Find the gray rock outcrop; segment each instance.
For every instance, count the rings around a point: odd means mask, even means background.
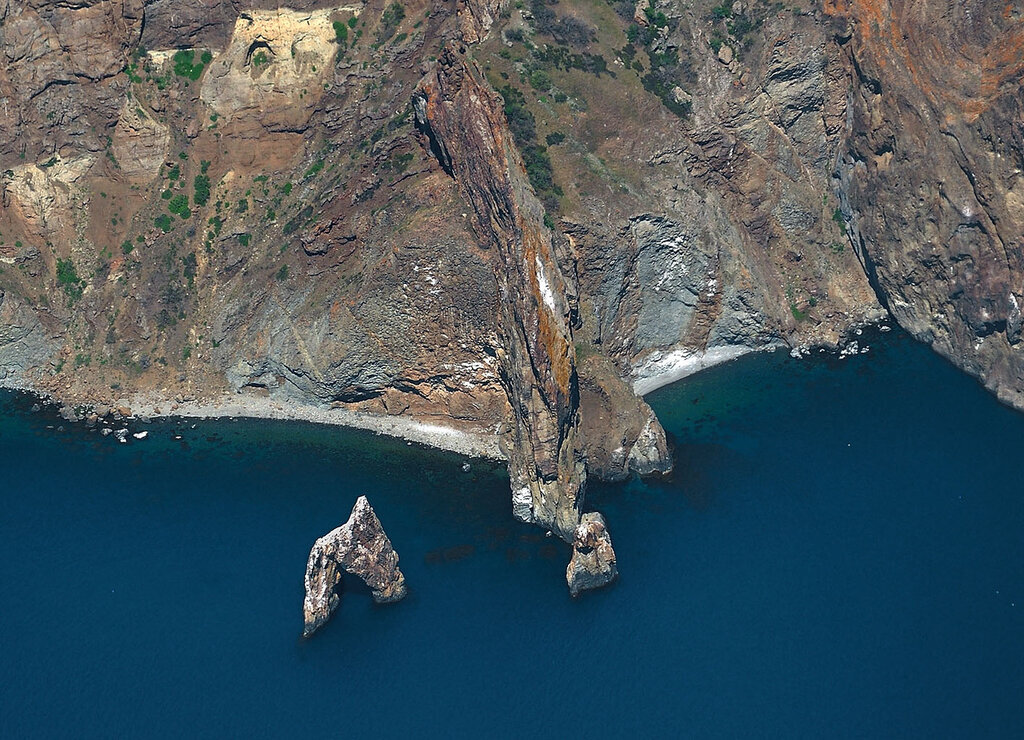
[[[365,496],[359,496],[346,523],[318,539],[311,549],[305,576],[304,623],[303,637],[308,637],[325,624],[341,601],[335,590],[345,571],[357,576],[371,588],[374,600],[378,603],[389,603],[401,600],[407,593],[405,578],[398,566],[399,557]]]
[[[597,512],[585,513],[575,531],[572,557],[566,571],[566,577],[572,597],[576,597],[581,591],[599,588],[609,584],[617,578],[618,574],[615,554],[603,515]]]

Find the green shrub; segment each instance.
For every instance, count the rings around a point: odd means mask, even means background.
[[[74,263],[69,257],[68,259],[58,259],[56,267],[58,284],[72,300],[76,300],[82,296],[84,289],[85,281],[79,278]]]
[[[154,225],[159,228],[165,233],[170,232],[173,228],[172,222],[170,216],[167,214],[161,214],[154,219]]]
[[[183,273],[188,283],[190,289],[194,287],[194,282],[197,272],[197,259],[195,253],[190,253],[182,258],[183,268]]]
[[[335,21],[332,23],[335,33],[335,41],[339,44],[343,46],[347,45],[348,28],[342,21]]]
[[[290,235],[299,229],[301,225],[307,221],[312,215],[313,210],[312,206],[308,205],[300,211],[301,212],[284,224],[282,231],[286,235]]]
[[[832,219],[839,227],[841,231],[844,235],[847,233],[847,229],[845,219],[840,208],[838,206],[834,211],[832,215]]]
[[[248,247],[250,243],[251,238],[251,234],[247,233],[243,233],[238,235],[238,240],[241,246]]]
[[[322,170],[324,166],[324,159],[319,159],[307,170],[304,176],[306,179],[310,178],[314,176]]]
[[[732,10],[733,0],[726,0],[722,4],[713,8],[711,12],[712,18],[717,20],[731,18],[732,16]]]
[[[212,58],[208,51],[203,53],[201,60],[198,64],[194,64],[195,51],[191,49],[184,49],[176,52],[173,57],[174,67],[174,73],[178,76],[194,81],[199,79],[205,66]]]
[[[529,77],[529,84],[536,90],[544,92],[550,89],[552,85],[551,79],[547,72],[541,69],[537,69],[532,72]]]
[[[131,241],[125,240],[121,246],[123,254],[127,256],[133,251],[134,247]]]
[[[189,208],[187,195],[183,193],[179,193],[168,201],[168,210],[172,213],[180,216],[183,220],[191,217],[191,212]]]
[[[210,195],[210,180],[207,175],[201,174],[194,177],[194,197],[195,203],[199,206],[204,206],[208,203]]]

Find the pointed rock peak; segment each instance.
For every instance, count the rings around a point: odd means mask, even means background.
[[[615,580],[618,574],[615,554],[604,518],[600,513],[593,512],[584,514],[576,529],[573,541],[573,553],[566,572],[566,577],[571,595],[575,598],[581,591],[599,588],[608,584]]]
[[[404,576],[398,566],[399,557],[365,496],[359,496],[347,522],[317,540],[311,549],[305,576],[304,623],[303,635],[308,637],[326,623],[340,602],[336,589],[344,571],[357,576],[371,588],[374,600],[378,603],[390,603],[401,599],[408,593]]]

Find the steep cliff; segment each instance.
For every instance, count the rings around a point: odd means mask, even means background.
[[[1020,345],[1024,296],[1024,107],[1020,90],[1024,64],[1024,8],[1018,3],[976,1],[953,5],[926,1],[854,2],[829,4],[851,73],[851,124],[838,175],[850,237],[887,308],[907,330],[983,382],[1004,401],[1024,409],[1024,347]]]
[[[522,160],[508,131],[500,99],[455,44],[445,45],[437,63],[420,85],[414,98],[415,115],[443,167],[453,174],[473,210],[478,233],[495,251],[495,272],[499,289],[501,340],[495,352],[512,409],[513,431],[507,446],[514,512],[518,518],[552,529],[569,541],[580,519],[586,471],[579,449],[579,392],[565,281],[554,255],[551,233],[543,221],[543,209],[530,187]]]
[[[766,347],[839,347],[852,330],[891,311],[898,321],[1011,403],[1024,407],[1024,371],[1020,351],[1024,206],[1020,83],[1024,43],[1020,4],[976,1],[952,7],[925,0],[839,0],[782,7],[761,0],[519,3],[490,0],[252,3],[212,0],[0,3],[0,383],[43,390],[69,402],[169,408],[169,402],[224,400],[411,423],[504,446],[519,515],[572,540],[582,512],[586,475],[615,479],[669,469],[669,442],[642,394],[714,362]]]

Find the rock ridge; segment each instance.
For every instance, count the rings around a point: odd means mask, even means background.
[[[425,131],[444,168],[452,174],[473,209],[476,229],[495,252],[494,267],[501,300],[500,326],[502,341],[495,349],[512,412],[512,431],[506,446],[516,517],[550,529],[569,542],[579,521],[587,473],[578,447],[579,391],[564,277],[555,257],[550,230],[544,224],[544,209],[530,187],[523,162],[507,127],[500,98],[457,44],[448,43],[417,89],[413,101],[417,123]]]

